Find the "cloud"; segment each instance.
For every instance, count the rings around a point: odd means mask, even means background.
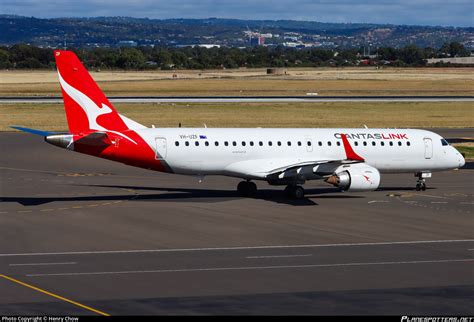
[[[68,1],[52,0],[2,0],[1,12],[5,14],[14,14],[47,18],[54,17],[76,17],[121,16],[144,17],[161,19],[170,18],[203,18],[214,17],[263,20],[268,19],[275,20],[286,19],[330,22],[362,22],[418,25],[473,26],[474,1],[466,0],[454,0],[450,1],[430,0],[362,0],[358,1],[348,0],[196,0],[171,1],[167,0],[72,0]]]

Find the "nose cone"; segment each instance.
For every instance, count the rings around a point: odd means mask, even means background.
[[[456,168],[460,168],[464,166],[465,164],[465,159],[463,156],[456,148],[452,147],[453,149],[452,158],[451,156],[453,163],[454,163]]]
[[[465,164],[465,158],[458,152],[460,156],[459,164],[459,168],[463,167]]]

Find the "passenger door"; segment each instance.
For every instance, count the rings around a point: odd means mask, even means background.
[[[156,147],[156,154],[155,158],[159,160],[163,160],[166,158],[167,154],[167,142],[166,138],[162,137],[157,137],[156,139],[155,137]]]
[[[425,157],[425,159],[431,159],[433,155],[433,147],[431,138],[424,138]]]

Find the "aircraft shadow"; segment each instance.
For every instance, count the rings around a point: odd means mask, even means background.
[[[244,199],[236,191],[225,190],[174,188],[144,187],[134,186],[108,185],[83,185],[90,187],[98,187],[124,189],[142,191],[155,191],[161,193],[154,193],[140,194],[130,193],[118,195],[106,195],[76,196],[66,197],[60,196],[54,197],[0,197],[0,203],[9,202],[16,202],[26,206],[35,206],[55,202],[102,202],[125,201],[129,200],[146,202],[159,201],[203,202],[210,203],[214,203],[232,200]],[[297,200],[289,198],[281,191],[261,189],[253,199],[265,200],[278,203],[296,206],[310,206],[319,205],[312,199],[317,198],[352,199],[359,198],[364,198],[363,196],[351,195],[341,193],[333,189],[306,189],[306,198]]]

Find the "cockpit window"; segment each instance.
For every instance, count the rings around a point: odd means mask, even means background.
[[[448,146],[449,144],[445,139],[441,139],[442,146]]]

